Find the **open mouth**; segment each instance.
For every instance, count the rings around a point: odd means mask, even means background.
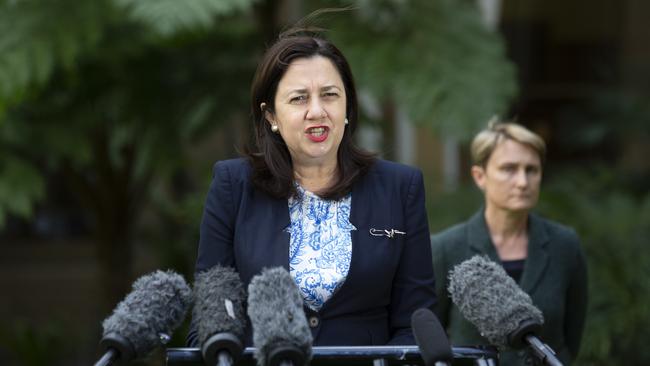
[[[309,128],[307,131],[307,133],[315,137],[319,137],[326,133],[327,129],[326,127],[312,127],[314,128]]]
[[[307,137],[307,138],[314,142],[321,142],[325,141],[328,137],[329,127],[325,126],[316,126],[314,127],[307,128],[305,132]]]

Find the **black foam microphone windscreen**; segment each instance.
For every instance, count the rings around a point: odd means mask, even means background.
[[[303,301],[299,289],[289,273],[282,266],[269,269],[265,269],[251,280],[248,289],[248,313],[253,329],[253,342],[256,349],[255,355],[260,366],[273,366],[281,364],[292,364],[296,366],[306,365],[311,358],[312,337],[303,308]]]
[[[237,272],[232,267],[223,267],[218,265],[196,275],[194,286],[194,306],[192,315],[197,328],[197,336],[202,352],[205,365],[230,364],[237,361],[243,350],[243,342],[246,319],[244,304],[246,300],[246,292],[243,284]]]
[[[505,271],[502,266],[492,261],[488,258],[477,255],[454,267],[449,276],[449,290],[452,300],[466,319],[475,325],[483,337],[493,344],[502,347],[521,348],[527,345],[531,346],[537,357],[549,365],[561,365],[550,348],[539,340],[536,335],[541,329],[544,320],[541,311],[533,304],[529,295],[525,293]]]
[[[142,276],[133,283],[131,292],[115,308],[112,315],[103,321],[103,337],[100,343],[107,352],[97,364],[108,365],[115,361],[124,364],[132,359],[145,356],[158,346],[163,344],[168,340],[172,333],[183,321],[191,302],[191,290],[182,276],[172,271],[158,271]]]
[[[424,308],[420,308],[413,313],[411,317],[411,327],[422,358],[426,366],[437,366],[450,365],[453,360],[453,356],[452,349],[447,336],[443,328],[435,314],[428,309]]]

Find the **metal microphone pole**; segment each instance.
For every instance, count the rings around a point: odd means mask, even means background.
[[[478,366],[496,366],[496,362],[491,358],[479,358],[475,360],[475,365]]]
[[[111,365],[114,360],[116,359],[118,355],[116,350],[113,348],[109,348],[105,354],[93,365],[96,366],[106,366]]]
[[[373,366],[388,366],[388,363],[386,359],[382,358],[378,359],[374,359],[373,362]]]

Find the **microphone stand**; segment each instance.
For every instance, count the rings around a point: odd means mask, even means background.
[[[107,366],[112,364],[118,358],[122,361],[127,361],[132,359],[136,356],[133,346],[129,340],[121,335],[116,333],[109,333],[104,336],[100,342],[100,345],[105,351],[104,355],[97,362],[94,366]]]
[[[496,366],[496,363],[494,359],[490,358],[479,358],[475,360],[475,365],[478,366]]]
[[[217,365],[222,366],[230,366],[234,365],[233,358],[228,352],[224,351],[220,351],[218,354],[218,358]]]
[[[552,366],[564,366],[555,355],[554,351],[547,345],[535,336],[531,334],[526,336],[525,338],[527,342],[531,347],[538,358],[546,364]]]
[[[94,365],[95,366],[106,366],[111,365],[113,361],[117,358],[118,354],[118,352],[113,348],[109,348],[105,353]]]
[[[216,333],[205,341],[201,349],[202,354],[205,364],[211,366],[215,365],[222,366],[233,366],[237,361],[243,350],[243,347],[240,340],[234,334],[228,333]]]
[[[267,356],[266,366],[300,366],[306,364],[306,356],[300,348],[294,345],[289,344],[285,345],[276,346],[274,349],[270,350]]]
[[[536,357],[544,363],[550,366],[563,366],[559,359],[555,356],[555,352],[546,344],[541,341],[535,334],[539,334],[542,327],[541,323],[539,323],[532,319],[526,319],[521,322],[516,330],[515,330],[508,335],[508,344],[513,348],[517,349],[529,346],[533,350]]]

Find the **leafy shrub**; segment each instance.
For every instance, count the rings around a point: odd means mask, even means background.
[[[645,365],[650,364],[650,352],[645,341],[650,338],[650,312],[647,305],[650,301],[650,252],[647,247],[650,236],[650,194],[638,196],[616,187],[612,179],[612,169],[607,172],[579,173],[554,183],[546,189],[539,209],[545,215],[574,227],[580,236],[587,257],[589,269],[589,302],[587,320],[578,364],[587,365]]]

